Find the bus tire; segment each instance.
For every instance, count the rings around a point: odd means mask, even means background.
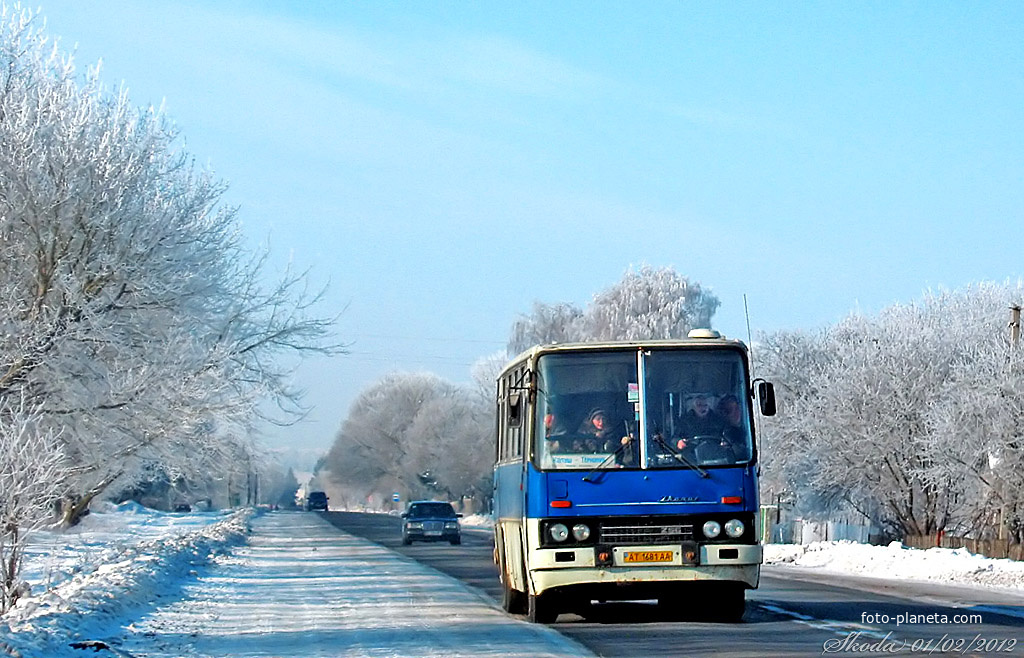
[[[511,614],[525,614],[527,611],[526,599],[524,593],[514,589],[511,581],[503,555],[500,558],[499,573],[502,589],[501,607],[505,611]],[[498,553],[503,553],[500,549]]]
[[[525,614],[527,611],[526,607],[525,595],[521,592],[513,589],[507,575],[502,580],[502,599],[501,603],[502,609],[511,614]]]
[[[555,622],[559,614],[556,605],[555,597],[551,593],[545,594],[531,594],[528,595],[527,620],[532,623],[550,624]]]

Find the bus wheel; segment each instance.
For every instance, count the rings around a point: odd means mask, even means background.
[[[527,620],[533,623],[540,623],[545,624],[554,623],[557,618],[559,613],[555,605],[555,598],[551,593],[545,594],[534,594],[530,593],[528,597],[528,601]]]
[[[500,548],[496,546],[495,552],[498,558],[499,576],[502,587],[502,594],[501,605],[502,609],[511,614],[525,614],[527,611],[526,601],[524,593],[514,589],[512,583],[504,557],[504,551]]]
[[[522,592],[513,589],[509,576],[503,565],[501,578],[502,590],[502,598],[501,603],[502,609],[511,614],[523,614],[527,612],[525,596]]]

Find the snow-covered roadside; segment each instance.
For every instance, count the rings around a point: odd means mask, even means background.
[[[95,550],[88,562],[79,562],[62,577],[55,577],[56,585],[23,598],[0,622],[0,650],[16,656],[49,656],[82,655],[69,648],[69,644],[109,632],[110,625],[134,608],[144,609],[157,603],[160,598],[179,589],[181,580],[194,574],[196,567],[207,564],[213,557],[224,554],[233,546],[243,541],[255,510],[245,509],[224,517],[193,515],[191,519],[164,516],[161,523],[154,514],[133,514],[129,509],[109,515],[90,515],[86,530],[94,540],[86,545]],[[44,554],[34,551],[34,558],[28,562],[28,571],[40,572],[39,563],[53,564]],[[46,572],[51,578],[55,573],[47,567]],[[52,542],[66,547],[68,543]]]
[[[185,513],[171,513],[146,508],[132,501],[119,504],[100,502],[93,505],[93,512],[83,518],[79,524],[69,529],[43,529],[32,534],[25,551],[22,577],[30,586],[33,594],[52,588],[78,574],[99,564],[115,561],[119,553],[144,541],[180,536],[222,520],[231,513],[222,511]]]
[[[853,575],[880,577],[1015,590],[1024,598],[1024,563],[1006,559],[993,559],[971,553],[965,549],[934,548],[923,550],[908,548],[897,542],[884,546],[874,546],[845,541],[814,542],[808,545],[770,544],[764,546],[764,560],[766,565],[790,565],[807,569]]]
[[[594,654],[545,625],[531,624],[502,612],[490,598],[433,569],[372,542],[341,532],[315,513],[273,512],[253,520],[250,541],[186,586],[186,595],[133,622],[121,635],[118,646],[137,658],[181,658],[185,656],[273,656],[277,658],[395,658],[586,658]]]

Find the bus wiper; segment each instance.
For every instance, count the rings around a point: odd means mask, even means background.
[[[658,444],[665,449],[678,461],[688,467],[698,472],[702,478],[709,478],[709,473],[696,463],[690,460],[666,442],[660,433],[654,433],[653,438]]]
[[[581,479],[586,482],[596,483],[592,476],[599,471],[600,471],[612,460],[620,454],[629,445],[632,439],[628,442],[622,443],[612,452],[605,457],[603,461],[596,466],[586,475]]]

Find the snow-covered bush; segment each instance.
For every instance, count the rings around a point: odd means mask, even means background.
[[[0,615],[8,611],[27,590],[20,576],[26,540],[31,532],[45,523],[64,489],[68,475],[67,463],[59,443],[51,431],[40,429],[38,410],[28,409],[22,400],[16,407],[6,404],[0,405]]]

